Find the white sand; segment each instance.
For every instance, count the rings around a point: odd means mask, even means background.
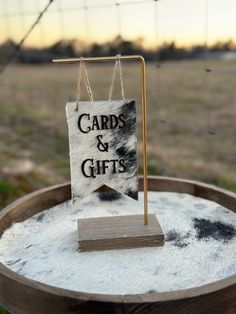
[[[0,240],[0,261],[14,271],[29,278],[55,286],[77,291],[112,294],[135,294],[151,292],[160,292],[190,288],[219,280],[236,273],[236,214],[229,210],[213,202],[185,194],[161,192],[149,192],[149,211],[157,214],[167,239],[164,247],[82,253],[77,253],[77,218],[82,217],[117,215],[141,213],[143,196],[141,192],[139,202],[123,197],[114,201],[100,201],[98,193],[92,194],[82,201],[79,208],[73,208],[69,202],[64,203],[38,214],[24,222],[15,224],[4,233]],[[196,221],[194,226],[194,218],[201,219]],[[200,229],[196,228],[197,223]]]

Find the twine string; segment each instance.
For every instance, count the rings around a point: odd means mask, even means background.
[[[87,70],[85,64],[85,63],[83,60],[83,58],[81,58],[78,72],[77,89],[77,102],[76,109],[74,110],[78,111],[79,109],[79,104],[81,93],[81,89],[82,75],[84,72],[85,78],[85,82],[87,91],[90,101],[93,101],[93,95],[89,79]]]
[[[86,86],[90,101],[93,101],[93,95],[91,87],[89,80],[88,74],[84,61],[82,61],[83,67],[83,68],[85,75]]]
[[[115,79],[116,72],[118,64],[118,60],[116,60],[113,71],[111,84],[109,93],[109,97],[108,100],[111,101],[113,91]]]
[[[78,111],[79,109],[80,92],[80,89],[82,77],[82,62],[80,61],[78,72],[77,88],[77,95],[76,100],[77,100],[76,104],[76,108],[75,111]]]
[[[118,67],[119,69],[119,74],[121,90],[121,93],[123,101],[125,100],[124,84],[123,79],[123,74],[122,69],[121,58],[120,60],[121,55],[117,55],[117,59],[115,63],[113,71],[111,84],[109,93],[109,97],[108,100],[111,101],[114,87],[115,80],[117,69]]]

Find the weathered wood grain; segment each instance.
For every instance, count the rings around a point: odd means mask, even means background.
[[[144,247],[160,246],[164,244],[164,234],[158,221],[155,214],[149,214],[149,224],[144,226],[143,215],[132,215],[109,217],[90,218],[78,219],[78,248],[80,252],[87,251],[109,250],[116,249],[122,249]]]
[[[0,303],[13,313],[28,314],[54,314],[97,313],[138,313],[193,314],[234,314],[236,311],[236,275],[230,276],[222,280],[201,286],[189,289],[162,293],[151,292],[143,295],[107,295],[76,292],[46,285],[26,278],[15,273],[0,263]],[[14,222],[25,220],[33,215],[61,202],[70,199],[70,183],[65,184],[44,189],[31,194],[19,200],[0,212],[0,234]],[[160,177],[149,177],[149,190],[154,191],[170,191],[190,194],[212,200],[236,212],[236,195],[226,190],[202,183],[193,181],[172,178]],[[140,178],[139,183],[140,190],[142,190],[142,178]],[[103,191],[108,189],[103,187]]]

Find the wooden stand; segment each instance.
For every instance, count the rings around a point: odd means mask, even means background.
[[[88,218],[78,220],[78,247],[79,251],[93,251],[117,249],[125,249],[143,247],[151,247],[164,245],[164,234],[158,221],[154,214],[149,214],[148,216],[149,225],[143,225],[143,215],[133,215],[110,217]]]
[[[138,215],[122,217],[93,218],[80,220],[78,222],[79,251],[105,250],[110,249],[116,249],[164,245],[164,235],[160,225],[155,215],[148,215],[148,195],[147,162],[147,115],[146,82],[146,70],[145,61],[143,57],[139,55],[127,56],[119,56],[105,57],[91,57],[83,58],[61,59],[54,59],[53,62],[63,64],[77,63],[84,64],[84,62],[111,62],[124,60],[125,61],[138,61],[140,64],[141,100],[142,130],[142,143],[143,165],[143,191],[144,195],[143,206],[144,211],[143,215]],[[122,76],[121,69],[120,70],[120,76]]]

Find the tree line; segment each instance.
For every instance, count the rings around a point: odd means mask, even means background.
[[[87,45],[81,41],[77,40],[60,40],[48,47],[42,48],[36,48],[28,47],[20,48],[13,40],[8,40],[0,45],[0,60],[3,61],[14,49],[18,49],[19,51],[15,62],[24,63],[44,63],[51,62],[51,59],[59,57],[62,58],[84,56],[107,56],[120,54],[125,55],[140,54],[144,56],[147,61],[161,62],[171,60],[179,60],[200,58],[207,54],[217,52],[223,52],[236,51],[236,44],[231,40],[223,42],[217,42],[210,46],[206,47],[203,45],[192,45],[191,47],[177,46],[175,42],[165,42],[155,49],[147,48],[144,47],[142,38],[139,38],[133,41],[127,40],[118,35],[112,40],[105,43],[94,43]]]

